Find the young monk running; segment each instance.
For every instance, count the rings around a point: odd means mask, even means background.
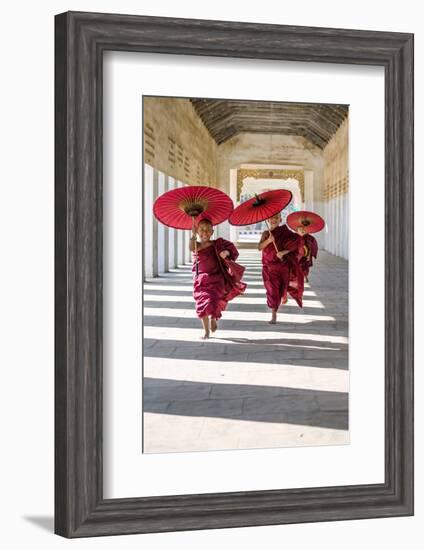
[[[217,331],[217,321],[226,307],[228,302],[238,295],[243,293],[247,285],[240,280],[245,269],[234,262],[239,254],[234,244],[222,238],[211,240],[213,233],[212,223],[208,219],[204,219],[199,222],[197,229],[193,228],[190,244],[190,251],[195,252],[195,242],[199,236],[197,243],[197,253],[194,253],[193,270],[194,275],[194,286],[193,293],[197,315],[201,320],[204,331],[201,339],[208,339],[211,332]]]
[[[287,294],[288,292],[301,308],[302,306],[304,279],[298,260],[299,255],[303,253],[303,244],[300,237],[294,233],[285,225],[280,226],[282,214],[278,213],[267,220],[271,231],[264,231],[258,245],[258,250],[262,251],[262,274],[265,287],[268,307],[273,311],[269,324],[275,324],[277,320],[277,314],[280,304],[287,303]]]
[[[316,259],[318,251],[318,244],[316,239],[312,235],[307,233],[304,226],[300,224],[296,230],[297,234],[302,238],[303,250],[302,256],[299,261],[300,266],[304,275],[305,281],[308,282],[308,277],[310,269],[313,265],[313,260],[312,258]]]

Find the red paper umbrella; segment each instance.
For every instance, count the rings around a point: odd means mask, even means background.
[[[233,210],[233,202],[225,193],[217,189],[205,186],[186,186],[168,191],[156,199],[153,208],[154,215],[161,222],[170,227],[178,229],[192,229],[193,222],[197,225],[201,219],[208,218],[214,226],[225,221]]]
[[[237,226],[248,225],[261,222],[271,217],[280,212],[289,204],[292,198],[292,193],[287,190],[272,190],[260,194],[244,202],[234,209],[229,218],[230,223]]]
[[[292,230],[296,231],[299,226],[303,227],[306,233],[315,233],[320,231],[325,227],[325,222],[322,217],[317,214],[313,212],[305,211],[298,211],[290,214],[287,218],[286,223]]]

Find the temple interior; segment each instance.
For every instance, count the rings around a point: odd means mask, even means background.
[[[283,213],[283,218],[294,210],[313,210],[326,219],[326,228],[316,236],[321,250],[348,260],[349,203],[348,198],[348,105],[339,105],[208,99],[158,97],[143,96],[144,127],[144,240],[145,246],[144,277],[154,277],[190,260],[188,249],[189,232],[176,231],[158,224],[151,214],[154,200],[165,191],[185,185],[206,185],[219,188],[228,194],[236,206],[256,193],[272,189],[284,188],[292,191],[293,199]],[[225,237],[244,249],[254,246],[264,228],[263,224],[237,228],[225,222],[215,229],[215,236]]]
[[[345,445],[349,443],[348,298],[348,107],[344,105],[303,104],[185,98],[144,97],[144,178],[143,392],[143,452],[158,453],[326,445]],[[230,302],[218,324],[218,330],[207,340],[199,340],[201,324],[194,311],[192,261],[189,245],[190,231],[176,230],[157,222],[152,213],[154,200],[166,191],[186,185],[204,185],[216,187],[226,192],[236,205],[266,190],[283,188],[292,191],[292,200],[282,213],[283,220],[293,210],[312,210],[324,218],[327,226],[316,235],[319,247],[318,257],[304,291],[302,309],[291,299],[278,311],[278,324],[270,324],[263,280],[261,254],[256,247],[264,224],[236,227],[226,222],[216,226],[214,238],[223,237],[235,243],[240,253],[238,260],[246,269],[242,279],[248,284],[245,293]]]

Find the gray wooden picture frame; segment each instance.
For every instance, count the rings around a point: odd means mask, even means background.
[[[55,533],[67,537],[78,537],[354,519],[413,515],[413,34],[302,27],[247,23],[88,13],[68,12],[55,17],[55,481]],[[385,282],[385,326],[385,482],[380,484],[273,490],[152,497],[103,499],[102,410],[102,57],[105,50],[118,50],[242,58],[371,65],[383,66],[385,73]]]

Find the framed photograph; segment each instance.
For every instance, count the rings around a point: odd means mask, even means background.
[[[143,96],[144,175],[142,188],[144,209],[143,260],[143,448],[145,453],[349,444],[348,418],[348,252],[349,236],[348,182],[348,105],[338,105],[223,99]],[[182,196],[193,191],[210,196],[211,189],[224,189],[237,209],[227,219],[208,228],[212,236],[194,239],[199,248],[195,279],[190,249],[191,229],[174,228]],[[302,293],[288,285],[287,300],[281,297],[293,252],[279,260],[271,243],[259,252],[258,244],[272,223],[297,246],[307,244],[323,250],[313,259],[303,256],[300,261]],[[245,269],[240,284],[230,299],[219,304],[224,281],[212,244],[228,247]],[[313,211],[317,221],[325,218],[327,225],[307,225],[309,237],[298,237],[296,231],[286,231],[294,218]],[[255,196],[264,197],[282,196],[275,220],[265,211],[266,219],[258,222],[259,206],[255,206]],[[243,204],[253,200],[253,219],[242,225],[231,224]],[[208,222],[197,220],[198,232]],[[213,206],[204,215],[216,215]],[[289,246],[281,235],[281,248]],[[292,284],[298,282],[293,272]]]
[[[65,538],[413,515],[413,34],[70,12],[56,16],[55,73],[55,275],[56,279],[55,340],[55,532]]]

